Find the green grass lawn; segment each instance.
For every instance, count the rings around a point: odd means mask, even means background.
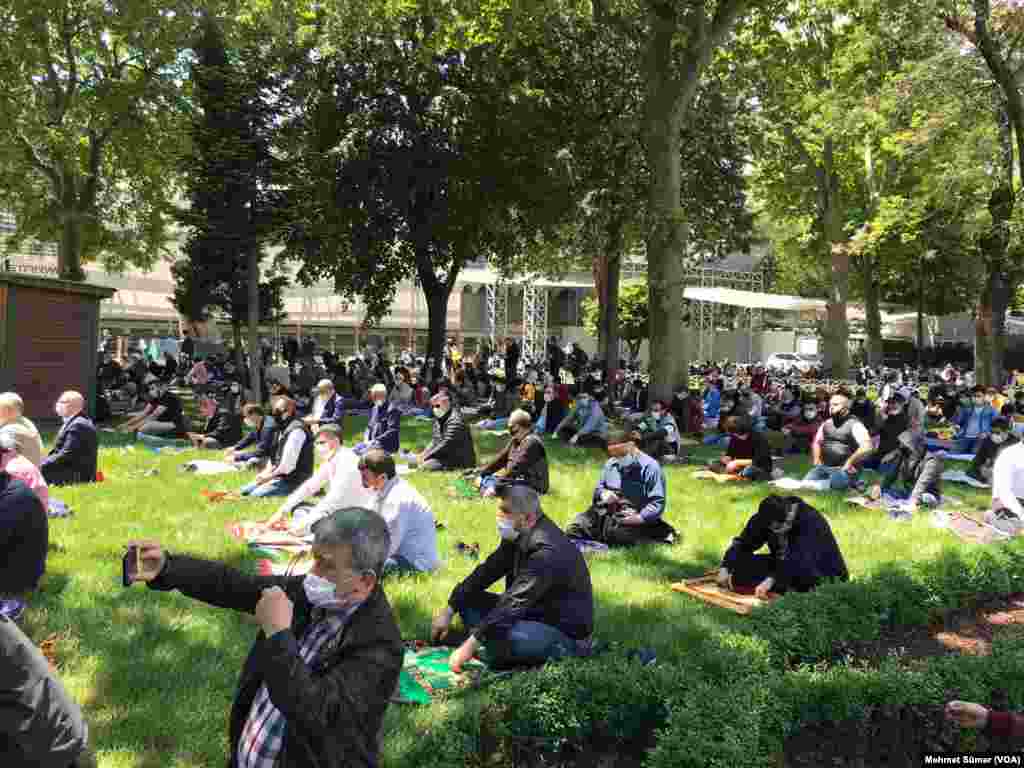
[[[87,714],[101,767],[223,766],[227,747],[227,717],[243,659],[258,630],[249,617],[211,608],[178,595],[152,593],[139,584],[128,590],[120,586],[121,557],[126,541],[141,537],[158,539],[167,548],[250,567],[256,560],[224,531],[227,522],[268,517],[279,500],[208,504],[199,496],[201,488],[238,488],[250,475],[204,478],[179,472],[179,465],[198,453],[158,456],[139,446],[125,450],[116,437],[104,432],[100,463],[106,483],[54,491],[76,511],[73,518],[50,521],[51,548],[46,576],[26,615],[26,630],[37,641],[57,632],[61,677]],[[719,484],[691,479],[692,466],[668,467],[668,519],[683,536],[680,544],[616,552],[590,560],[596,600],[596,635],[602,639],[655,649],[661,663],[686,664],[688,654],[723,631],[742,631],[750,621],[669,591],[670,582],[716,568],[722,553],[770,488]],[[384,584],[406,638],[427,638],[432,613],[443,606],[453,586],[469,573],[475,563],[453,552],[456,541],[479,542],[485,554],[497,544],[493,502],[454,500],[445,492],[453,476],[410,475],[447,527],[438,534],[444,569],[436,575],[388,581]],[[947,532],[932,528],[925,513],[909,523],[893,523],[881,514],[850,505],[835,495],[806,494],[807,499],[828,516],[855,580],[888,563],[935,559],[945,549],[968,548]],[[549,446],[553,492],[543,500],[545,512],[562,527],[587,506],[605,456],[599,452]],[[426,730],[441,725],[460,708],[481,706],[488,694],[485,690],[425,708],[391,707],[385,725],[384,765],[412,765],[408,755]],[[427,422],[403,422],[403,445],[424,444],[430,435]],[[499,438],[477,435],[478,456],[497,453]],[[947,486],[949,494],[983,503],[986,496],[962,486]],[[787,475],[805,472],[806,462],[786,461]],[[348,433],[360,432],[365,421],[349,419]],[[156,477],[141,476],[156,467]]]

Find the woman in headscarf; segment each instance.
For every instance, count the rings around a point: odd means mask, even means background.
[[[722,561],[718,577],[719,584],[730,589],[754,586],[755,596],[764,597],[770,592],[783,593],[789,590],[810,591],[826,579],[848,580],[848,570],[827,520],[815,509],[798,497],[771,495],[762,501],[757,512],[747,523],[740,535],[733,540]],[[754,554],[764,545],[768,546],[769,554]]]

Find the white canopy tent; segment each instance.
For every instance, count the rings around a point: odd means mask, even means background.
[[[800,312],[807,311],[825,311],[827,305],[826,301],[785,295],[748,291],[727,288],[687,286],[684,292],[684,298],[695,301],[743,307],[749,309],[759,309]]]

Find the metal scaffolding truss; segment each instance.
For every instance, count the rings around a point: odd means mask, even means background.
[[[525,281],[523,285],[523,337],[522,352],[524,359],[536,362],[544,360],[546,353],[546,345],[548,330],[548,292],[546,288],[537,287],[533,282]]]
[[[497,339],[508,337],[508,317],[509,289],[507,283],[500,281],[493,284],[486,284],[486,297],[489,338],[492,349],[496,349]]]
[[[686,271],[686,283],[704,288],[720,287],[757,292],[764,292],[764,274],[760,271],[743,271],[720,269],[705,267],[696,267]],[[713,343],[716,330],[716,304],[709,302],[697,302],[698,358],[702,360],[713,359]],[[753,333],[755,326],[761,323],[762,313],[760,309],[749,308],[741,310],[747,314],[748,336],[748,358],[753,358]]]

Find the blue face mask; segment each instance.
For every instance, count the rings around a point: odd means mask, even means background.
[[[636,456],[631,454],[627,454],[618,459],[618,466],[623,470],[630,469],[638,464],[638,460]]]
[[[517,530],[512,522],[508,520],[497,520],[497,530],[501,538],[506,541],[512,541],[518,538],[521,532]]]
[[[319,607],[323,607],[336,601],[336,584],[314,574],[308,574],[303,581],[303,587],[306,595],[312,605]]]

